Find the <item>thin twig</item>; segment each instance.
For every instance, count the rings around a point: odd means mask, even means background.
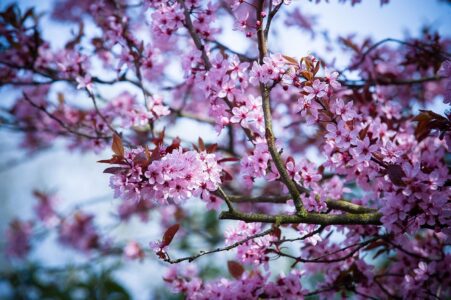
[[[266,230],[262,232],[248,237],[242,240],[228,246],[222,248],[218,248],[211,250],[205,251],[201,251],[197,254],[192,256],[185,257],[173,260],[168,257],[164,259],[167,262],[173,264],[179,263],[183,261],[187,261],[191,262],[202,256],[209,254],[214,253],[231,250],[232,249],[253,239],[265,236],[273,232],[274,228],[272,226],[271,228]]]

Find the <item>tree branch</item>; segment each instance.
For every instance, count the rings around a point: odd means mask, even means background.
[[[194,28],[194,26],[192,22],[190,13],[187,7],[186,8],[185,0],[179,0],[179,2],[182,7],[184,12],[185,22],[185,26],[190,34],[195,45],[197,49],[201,51],[202,58],[205,64],[207,70],[211,68],[212,66],[201,40]]]
[[[187,261],[191,262],[200,257],[209,254],[214,253],[231,250],[232,249],[238,246],[256,238],[265,236],[273,232],[274,228],[272,227],[269,229],[254,235],[248,237],[242,240],[228,246],[222,248],[218,248],[211,250],[205,251],[201,251],[197,254],[190,256],[177,259],[173,260],[168,257],[163,260],[167,262],[173,264],[179,263],[183,261]]]
[[[337,214],[332,215],[328,214],[309,213],[294,215],[270,215],[255,213],[246,213],[235,211],[231,212],[222,212],[219,218],[223,220],[227,219],[234,220],[241,220],[247,222],[275,223],[280,222],[280,224],[298,224],[302,223],[306,224],[327,225],[382,225],[380,219],[383,215],[380,213],[372,213],[350,214],[349,213],[337,215]]]
[[[291,195],[273,196],[264,196],[252,197],[237,195],[229,195],[230,202],[241,203],[272,203],[283,204],[292,199]],[[370,213],[374,213],[378,211],[376,209],[364,207],[344,200],[326,200],[327,207],[335,210],[339,210],[355,214]]]
[[[284,184],[286,185],[291,195],[298,213],[305,214],[305,212],[300,199],[300,194],[295,184],[289,176],[275,144],[275,138],[273,133],[271,108],[270,99],[270,88],[260,82],[260,89],[262,97],[262,101],[265,126],[265,136],[269,151],[276,167]],[[256,14],[257,19],[260,23],[260,25],[257,29],[259,56],[259,63],[263,65],[263,59],[267,54],[267,48],[265,34],[263,27],[263,19],[262,15],[264,0],[260,0],[257,5]]]

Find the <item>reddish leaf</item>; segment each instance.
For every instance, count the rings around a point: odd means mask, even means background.
[[[122,171],[126,170],[125,168],[117,167],[111,167],[106,169],[102,172],[104,173],[113,174],[117,174],[122,172]]]
[[[227,264],[228,264],[228,269],[230,274],[236,279],[240,279],[243,273],[244,273],[244,269],[242,265],[235,261],[230,260]]]
[[[163,129],[160,133],[158,137],[155,138],[151,141],[156,145],[156,149],[157,148],[161,147],[162,144],[163,146],[165,134],[165,129]]]
[[[325,169],[325,167],[323,164],[318,167],[318,172],[319,174],[323,174]]]
[[[180,147],[181,140],[177,137],[172,141],[172,144],[168,147],[166,148],[166,152],[168,153],[172,153],[172,152]]]
[[[150,159],[150,162],[157,160],[159,160],[161,157],[160,147],[159,146],[155,146],[157,147],[152,151]]]
[[[285,60],[291,64],[297,66],[298,64],[297,60],[295,58],[288,56],[282,55]]]
[[[148,162],[145,151],[135,156],[135,159],[134,157],[133,162],[137,165],[144,166],[142,167],[147,166]]]
[[[303,70],[305,71],[301,71],[301,75],[306,79],[309,81],[313,81],[313,74],[311,72],[307,71]]]
[[[113,135],[112,151],[117,155],[121,157],[123,157],[125,153],[124,146],[123,146],[121,138],[116,134]]]
[[[281,233],[282,233],[280,228],[278,227],[274,227],[272,232],[271,235],[275,236],[279,241],[281,237]]]
[[[123,157],[120,157],[116,155],[112,155],[114,156],[110,159],[102,160],[97,161],[100,163],[117,164],[126,164]]]
[[[221,180],[222,182],[229,181],[233,180],[233,176],[229,173],[227,171],[223,170],[221,177]]]
[[[387,166],[386,170],[389,177],[392,182],[396,185],[401,186],[405,186],[405,184],[402,179],[404,176],[405,178],[405,174],[400,165],[391,164]]]
[[[173,225],[167,229],[163,236],[161,248],[169,245],[172,241],[175,235],[179,229],[180,228],[180,224],[176,224],[174,225]]]
[[[421,113],[414,118],[413,121],[418,121],[417,129],[416,127],[415,131],[415,135],[418,141],[422,141],[424,139],[429,135],[432,130],[439,130],[442,132],[451,131],[451,122],[446,118],[442,116],[431,111],[425,110],[421,110]]]
[[[350,38],[343,38],[341,37],[339,38],[342,43],[349,48],[355,51],[355,52],[359,52],[360,50],[358,46],[354,43],[352,41]]]
[[[313,71],[313,75],[316,75],[317,74],[319,70],[321,65],[320,62],[317,62],[317,63]]]
[[[204,151],[205,149],[205,145],[202,138],[200,136],[198,139],[199,149],[200,151]]]
[[[359,132],[359,138],[362,140],[366,137],[369,129],[370,124],[369,126],[369,124]]]
[[[212,144],[208,146],[207,147],[206,149],[207,153],[212,153],[216,152],[217,148],[218,148],[218,144],[214,143],[216,144]]]
[[[81,40],[84,34],[84,25],[81,21],[79,24],[79,31],[77,35],[71,40],[66,43],[65,48],[66,49],[70,49],[70,50],[74,49],[75,46],[80,43]]]

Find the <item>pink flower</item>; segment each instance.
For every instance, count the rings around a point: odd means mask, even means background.
[[[369,138],[365,137],[364,141],[360,140],[356,140],[354,144],[357,146],[353,148],[352,147],[351,152],[354,158],[355,159],[359,162],[368,161],[372,158],[372,153],[376,152],[378,150],[378,146],[374,144],[370,144]]]
[[[250,64],[251,63],[245,62],[240,62],[240,61],[237,55],[233,55],[230,60],[229,70],[230,72],[230,77],[232,80],[236,80],[239,78],[243,78],[245,75],[245,71],[249,68]]]
[[[335,113],[339,116],[345,121],[350,121],[354,119],[357,115],[354,109],[353,108],[353,102],[351,101],[345,104],[343,100],[341,99],[337,99],[333,105]]]
[[[304,97],[307,101],[310,101],[315,98],[320,99],[327,95],[327,92],[328,86],[325,82],[321,82],[318,78],[313,82],[312,86],[306,86],[302,89],[308,94]]]
[[[87,252],[93,249],[99,248],[100,244],[100,238],[96,231],[93,221],[94,216],[90,214],[86,214],[82,212],[77,212],[70,218],[63,220],[59,232],[59,239],[61,243],[72,247],[75,249],[85,252]]]
[[[23,258],[27,255],[31,248],[30,241],[31,236],[33,227],[32,223],[29,221],[26,222],[15,219],[10,223],[9,227],[6,232],[6,242],[7,240],[6,249],[6,254],[11,257]]]
[[[234,107],[232,110],[233,116],[229,120],[233,123],[239,123],[244,127],[248,127],[248,123],[253,120],[252,115],[248,107],[246,106],[242,106],[238,107]]]
[[[402,155],[403,151],[393,143],[390,141],[388,141],[385,146],[384,145],[381,149],[381,154],[384,156],[383,161],[390,163],[395,163],[401,155]]]
[[[234,98],[235,89],[236,91],[235,84],[232,80],[229,80],[225,79],[219,91],[217,96],[220,98],[226,98],[231,101],[233,101],[235,97]]]
[[[143,259],[145,255],[143,250],[139,244],[135,241],[130,241],[126,246],[124,249],[124,255],[127,259],[134,260],[138,259],[141,260]]]
[[[266,72],[265,71],[262,66],[261,66],[256,62],[255,61],[250,72],[249,77],[249,81],[252,85],[257,86],[260,82],[262,83],[266,83],[270,80],[269,79]]]
[[[248,30],[249,26],[248,20],[249,16],[249,11],[243,11],[245,12],[241,13],[238,15],[233,28],[234,30],[238,30],[243,32],[247,32],[245,31]]]
[[[90,92],[92,92],[93,82],[92,84],[92,79],[90,75],[87,75],[83,76],[77,76],[76,79],[77,84],[78,82],[77,89],[81,89],[85,88]]]
[[[335,71],[331,72],[327,69],[326,68],[325,73],[326,81],[331,87],[335,89],[339,89],[341,86],[341,85],[337,80],[339,73]]]

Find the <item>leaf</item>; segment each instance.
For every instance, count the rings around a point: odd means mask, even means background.
[[[163,130],[158,134],[160,135],[152,140],[152,141],[155,145],[158,148],[162,146],[164,142],[165,132],[165,128],[163,128]]]
[[[161,157],[160,146],[156,146],[154,150],[152,151],[150,159],[150,162],[157,160],[159,160]]]
[[[133,162],[137,165],[144,166],[142,167],[147,167],[148,161],[147,157],[146,156],[145,152],[140,152],[142,153],[137,154],[133,160]]]
[[[388,175],[390,179],[393,183],[394,184],[398,186],[403,186],[407,185],[403,182],[402,178],[405,177],[405,174],[400,165],[395,164],[391,164],[387,166],[386,170]]]
[[[303,58],[305,59],[304,60],[306,67],[306,69],[310,71],[311,69],[312,71],[313,63],[313,62],[311,58],[307,56]]]
[[[308,81],[312,81],[313,79],[313,74],[311,72],[304,70],[302,72],[301,70],[301,75],[307,79]]]
[[[298,64],[297,60],[295,58],[288,56],[282,55],[284,59],[288,61],[289,63],[297,66]]]
[[[127,169],[120,167],[111,167],[106,169],[102,172],[104,173],[111,174],[116,174],[120,173],[125,170]]]
[[[172,241],[175,235],[179,229],[180,228],[180,224],[177,224],[173,225],[167,229],[163,236],[162,243],[162,247],[168,246]]]
[[[181,141],[177,136],[174,140],[173,138],[172,144],[166,148],[166,152],[168,153],[172,153],[172,152],[180,147]]]
[[[204,151],[205,149],[205,145],[202,138],[200,136],[198,139],[199,149],[200,151]]]
[[[223,170],[221,177],[221,180],[222,182],[229,181],[233,180],[233,176],[229,173],[227,171]]]
[[[429,135],[432,130],[439,130],[442,132],[451,131],[451,122],[446,118],[438,114],[431,111],[425,110],[419,110],[422,112],[412,120],[419,122],[415,130],[415,136],[419,142],[425,139]]]
[[[214,143],[216,144],[212,144],[208,146],[207,147],[206,149],[207,153],[212,153],[216,152],[217,148],[218,148],[218,144]]]
[[[282,232],[280,228],[278,227],[274,227],[272,232],[271,235],[273,235],[275,237],[279,240],[280,240]]]
[[[122,157],[124,156],[125,152],[123,144],[121,138],[116,134],[114,134],[113,137],[112,150],[117,156]]]
[[[320,62],[317,62],[317,63],[313,71],[313,75],[316,75],[317,74],[319,70],[321,65]]]
[[[80,43],[82,38],[84,34],[84,26],[83,22],[80,22],[79,25],[79,30],[78,32],[73,39],[68,41],[65,46],[65,49],[69,49],[70,50],[74,49],[76,45]]]
[[[358,46],[354,43],[352,41],[350,38],[346,38],[340,37],[340,41],[347,47],[355,51],[356,52],[360,52],[360,50]]]
[[[230,260],[227,262],[229,273],[236,279],[240,279],[243,273],[244,273],[244,269],[242,265],[239,263],[235,261]]]
[[[116,155],[112,155],[114,156],[110,159],[100,160],[96,162],[102,163],[113,164],[123,164],[123,165],[127,164],[124,160],[124,158]]]
[[[359,135],[359,137],[362,141],[365,138],[368,132],[370,124],[369,123],[366,127],[361,130],[360,129]]]

